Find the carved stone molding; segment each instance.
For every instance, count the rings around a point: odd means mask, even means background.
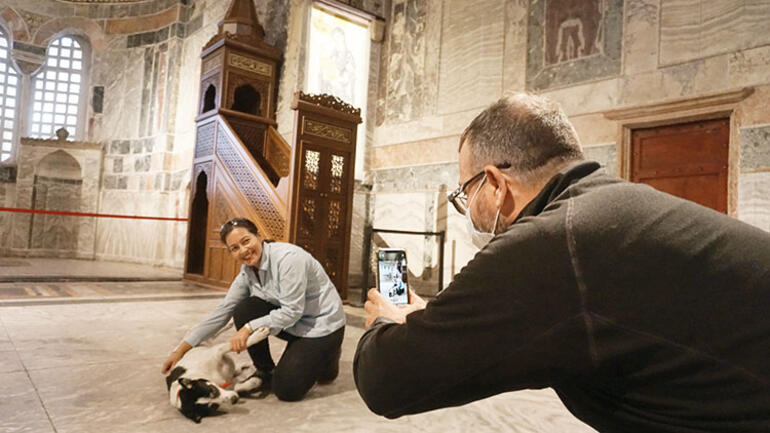
[[[98,150],[103,147],[100,143],[77,141],[73,141],[61,140],[57,138],[49,139],[23,137],[19,140],[26,146],[33,146],[54,147],[64,149],[75,149],[94,150]]]
[[[354,107],[335,96],[327,94],[307,94],[301,91],[297,93],[299,100],[329,108],[349,114],[360,117],[361,113],[360,109]]]
[[[618,121],[662,115],[669,113],[673,113],[723,105],[735,104],[745,99],[749,96],[754,93],[754,88],[748,87],[737,90],[709,95],[694,98],[685,98],[672,100],[659,103],[623,108],[615,109],[604,112],[604,116],[610,120],[618,120]]]

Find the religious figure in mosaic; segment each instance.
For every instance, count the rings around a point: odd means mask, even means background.
[[[553,64],[561,63],[586,57],[603,52],[603,20],[604,0],[549,0],[546,4],[546,64]]]

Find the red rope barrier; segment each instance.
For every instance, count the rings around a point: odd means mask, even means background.
[[[0,211],[21,213],[44,214],[55,215],[78,216],[96,217],[111,218],[132,219],[160,220],[165,221],[181,221],[185,222],[189,220],[185,218],[157,217],[147,216],[118,215],[114,214],[83,213],[62,211],[37,210],[33,209],[10,208],[0,207]]]

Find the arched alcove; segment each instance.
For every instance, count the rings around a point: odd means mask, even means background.
[[[203,105],[201,113],[207,112],[215,108],[216,102],[215,103],[216,97],[216,88],[213,84],[209,84],[204,94]]]
[[[231,107],[232,110],[254,115],[261,116],[261,95],[250,84],[243,84],[235,89],[233,97],[233,103]]]
[[[33,209],[74,212],[80,211],[82,190],[82,167],[70,154],[62,150],[57,150],[43,157],[36,166],[33,186],[32,205]],[[32,218],[30,237],[30,248],[39,249],[58,253],[67,252],[75,253],[77,249],[78,233],[78,217],[58,215],[34,214]]]
[[[64,150],[57,150],[43,157],[38,163],[34,174],[39,177],[44,177],[65,179],[74,180],[82,180],[82,168],[76,159]]]
[[[208,200],[206,191],[207,187],[207,176],[205,172],[201,171],[196,180],[194,196],[192,203],[190,216],[189,241],[187,247],[187,272],[191,274],[203,274],[206,243],[207,220],[208,208]]]

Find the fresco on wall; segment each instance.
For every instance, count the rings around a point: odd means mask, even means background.
[[[621,55],[623,0],[530,0],[530,12],[528,30],[527,87],[531,91],[571,85],[582,82],[619,75],[621,71]]]
[[[419,106],[423,100],[423,92],[422,79],[425,73],[425,20],[426,12],[424,3],[417,0],[408,0],[394,6],[389,50],[390,54],[388,62],[387,117],[392,121],[407,121],[420,116],[422,111]]]
[[[317,8],[312,8],[310,38],[308,54],[308,92],[313,93],[329,93],[358,108],[365,109],[368,71],[369,33],[367,28]]]
[[[307,54],[308,64],[306,75],[307,85],[307,92],[317,94],[324,93],[333,95],[361,110],[362,125],[366,125],[369,76],[370,36],[369,27],[316,6],[311,10],[310,31]],[[356,140],[355,178],[363,177],[366,138],[365,127],[360,127]]]

